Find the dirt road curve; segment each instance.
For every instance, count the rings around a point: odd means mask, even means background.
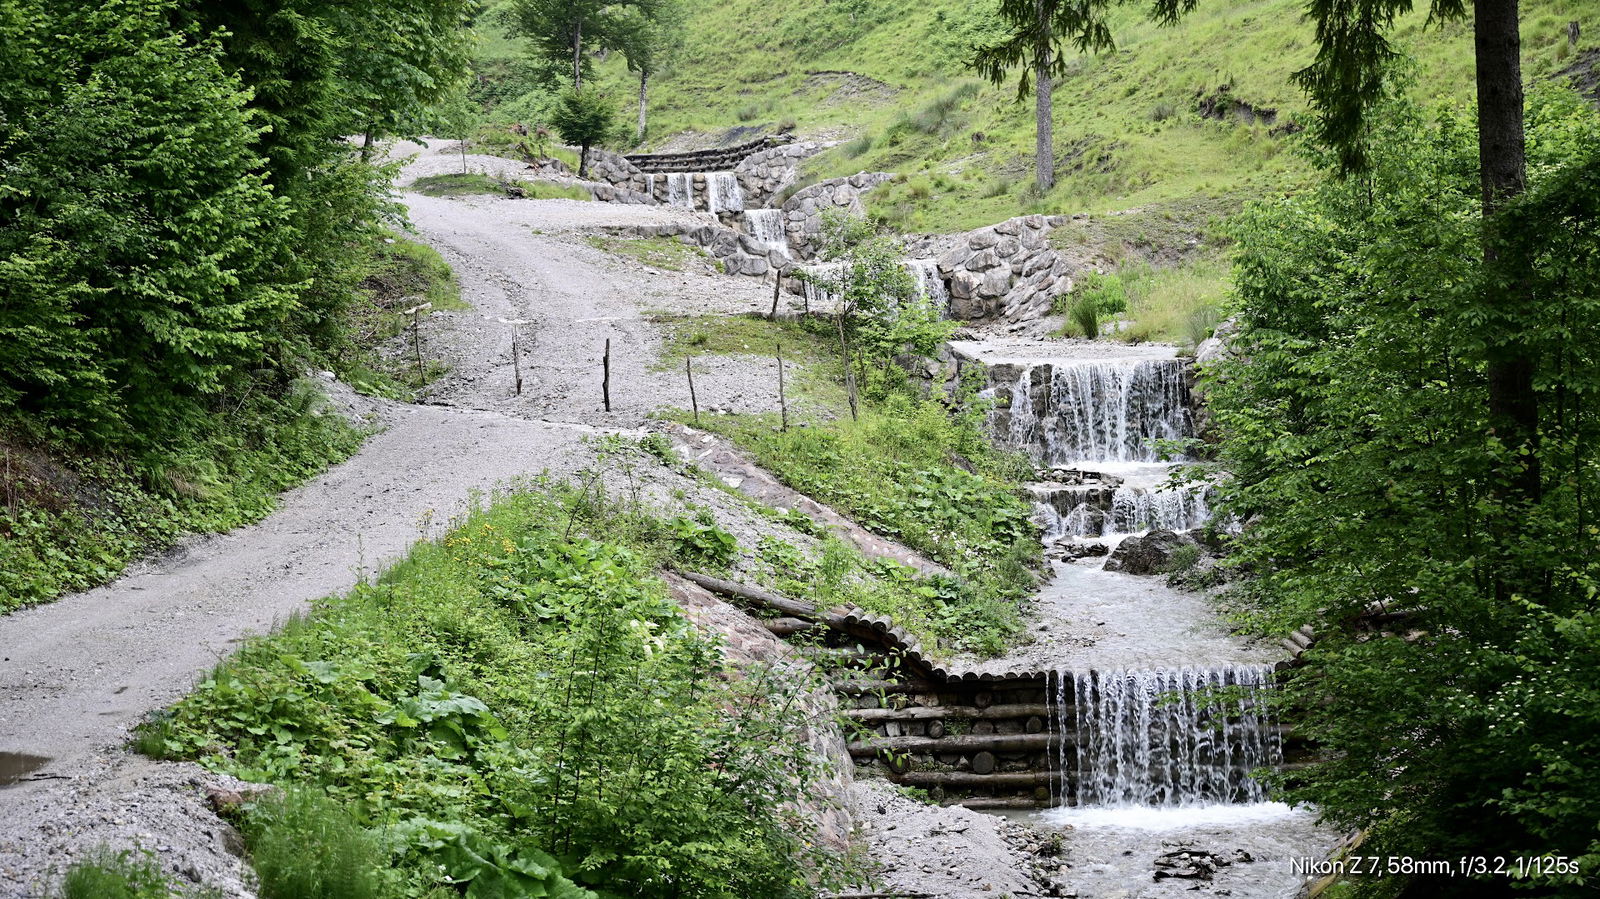
[[[448,359],[454,371],[430,391],[429,405],[376,404],[383,430],[350,460],[285,497],[280,509],[257,526],[192,542],[106,586],[0,619],[0,753],[26,753],[51,759],[18,784],[0,788],[0,898],[39,895],[39,878],[83,847],[134,840],[161,853],[170,866],[237,891],[239,867],[201,811],[189,766],[153,765],[122,750],[128,729],[149,712],[171,702],[247,634],[261,632],[318,597],[343,590],[402,554],[432,520],[434,533],[477,492],[529,473],[570,471],[589,457],[580,440],[598,429],[634,428],[657,407],[687,405],[686,387],[649,371],[661,339],[644,312],[743,312],[758,308],[770,289],[754,279],[657,271],[609,256],[584,240],[598,228],[685,217],[682,211],[563,201],[520,201],[495,198],[437,199],[406,195],[417,230],[455,265],[472,311],[438,316],[424,324],[429,353]],[[701,403],[741,408],[776,404],[758,387],[760,363],[717,362],[696,378]],[[511,392],[508,330],[500,318],[531,319],[530,373],[521,398]],[[606,338],[613,341],[615,414],[600,412],[599,359]],[[425,156],[417,170],[441,164]]]

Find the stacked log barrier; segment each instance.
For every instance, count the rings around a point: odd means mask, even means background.
[[[679,572],[682,577],[737,604],[776,616],[762,619],[769,631],[806,647],[811,660],[833,672],[833,685],[843,716],[855,729],[847,738],[847,751],[857,766],[878,772],[895,784],[925,789],[934,801],[977,809],[1029,809],[1072,803],[1074,792],[1073,766],[1075,737],[1052,723],[1073,720],[1072,709],[1055,709],[1049,689],[1054,672],[999,666],[956,667],[937,663],[913,636],[887,618],[854,606],[825,609],[760,588],[692,572]],[[1285,768],[1296,768],[1307,755],[1307,748],[1284,729]]]
[[[1068,785],[1059,772],[1059,745],[1071,736],[1050,732],[1051,713],[1045,672],[1010,668],[955,668],[936,663],[916,639],[886,617],[852,606],[824,609],[759,588],[693,572],[680,572],[681,576],[726,599],[779,616],[764,621],[771,632],[788,637],[805,635],[813,659],[833,671],[835,688],[844,716],[856,726],[847,748],[857,766],[877,770],[893,782],[925,789],[938,801],[975,808],[1032,808],[1052,805]]]
[[[706,149],[676,153],[630,154],[623,157],[640,171],[653,174],[681,173],[732,170],[749,156],[791,142],[792,138],[785,135],[771,135],[731,147]]]

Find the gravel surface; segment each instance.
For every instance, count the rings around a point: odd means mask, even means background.
[[[316,598],[344,590],[403,555],[416,540],[437,535],[477,497],[520,477],[545,471],[570,473],[594,460],[584,438],[619,430],[637,435],[648,411],[687,403],[687,386],[649,371],[661,339],[645,310],[716,313],[755,309],[770,294],[757,278],[657,273],[642,264],[609,256],[581,239],[596,229],[679,218],[681,210],[570,201],[406,197],[416,228],[454,264],[472,311],[433,317],[422,325],[426,347],[454,366],[420,406],[366,400],[329,384],[335,407],[350,415],[368,414],[381,429],[353,458],[284,496],[277,512],[255,526],[189,541],[103,587],[0,618],[0,752],[45,756],[49,761],[0,793],[0,898],[39,896],[66,860],[94,845],[130,846],[140,833],[170,872],[242,895],[240,862],[217,846],[225,826],[200,804],[203,786],[226,781],[191,766],[150,762],[122,749],[130,727],[175,699],[249,634],[266,632]],[[632,475],[657,502],[705,504],[747,545],[773,528],[733,497],[647,464]],[[701,403],[737,409],[777,407],[762,389],[763,362],[728,359],[696,376]],[[510,389],[508,329],[497,318],[528,318],[528,369],[521,398]],[[600,411],[600,355],[607,336],[613,342],[613,414]],[[612,473],[613,486],[626,487],[627,474]]]

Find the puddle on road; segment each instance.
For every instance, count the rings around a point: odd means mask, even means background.
[[[0,788],[14,785],[52,760],[48,757],[12,752],[0,752]]]

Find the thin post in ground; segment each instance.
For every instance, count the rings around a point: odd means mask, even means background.
[[[698,425],[699,419],[698,407],[692,369],[692,357],[685,357],[685,366],[692,409],[693,419]]]

